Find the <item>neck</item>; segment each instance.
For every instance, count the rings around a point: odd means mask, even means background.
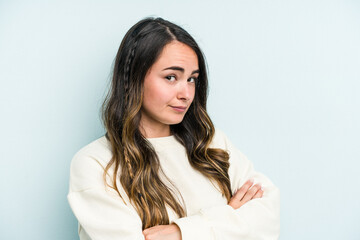
[[[145,126],[142,124],[140,124],[139,129],[142,134],[145,138],[154,138],[170,136],[171,134],[169,125],[164,125],[156,127],[154,126],[148,127],[150,126]]]

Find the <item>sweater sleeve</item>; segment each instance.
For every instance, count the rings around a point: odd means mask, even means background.
[[[88,239],[95,240],[114,240],[118,239],[145,240],[142,231],[142,223],[134,208],[125,203],[113,188],[106,187],[102,180],[102,176],[104,169],[104,165],[93,155],[81,152],[76,154],[72,160],[70,171],[70,190],[67,197],[71,208],[79,223],[79,232],[80,240]]]
[[[274,240],[279,238],[280,230],[280,193],[278,188],[264,175],[254,170],[253,164],[236,148],[223,133],[217,130],[218,137],[221,135],[222,146],[230,153],[230,162],[229,175],[231,182],[231,187],[233,193],[245,183],[249,179],[254,178],[254,183],[261,183],[264,188],[264,192],[263,197],[251,200],[236,210],[228,205],[219,205],[201,209],[194,215],[174,220],[173,222],[177,224],[181,230],[182,240],[210,239],[239,240]]]

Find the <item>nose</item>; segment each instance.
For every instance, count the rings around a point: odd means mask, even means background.
[[[179,100],[188,101],[191,97],[192,92],[191,87],[188,83],[187,81],[182,81],[184,82],[179,83],[177,95],[177,97]]]

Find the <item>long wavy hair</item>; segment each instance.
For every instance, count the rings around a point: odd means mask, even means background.
[[[170,125],[171,134],[185,147],[188,159],[191,166],[208,178],[229,202],[231,195],[231,190],[228,172],[229,164],[229,154],[224,150],[209,147],[214,135],[215,128],[206,110],[206,106],[208,90],[208,84],[206,64],[203,54],[196,42],[184,29],[162,18],[146,18],[141,20],[129,29],[121,43],[115,61],[111,86],[101,108],[102,120],[107,131],[105,135],[107,139],[111,144],[113,157],[104,170],[104,180],[107,185],[114,188],[121,197],[116,181],[117,176],[131,203],[135,208],[142,221],[142,228],[144,229],[161,224],[169,224],[169,218],[166,207],[171,207],[180,218],[186,216],[186,207],[184,203],[180,204],[173,190],[166,185],[160,178],[159,173],[163,173],[156,153],[150,142],[141,134],[139,127],[143,97],[143,86],[145,75],[157,59],[165,45],[175,40],[183,43],[192,48],[197,55],[199,67],[199,77],[196,83],[194,99],[188,111],[180,124]],[[106,174],[113,165],[113,177],[111,185],[106,182]]]

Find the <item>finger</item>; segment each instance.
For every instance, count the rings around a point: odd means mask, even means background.
[[[260,184],[256,184],[250,189],[249,189],[241,201],[243,204],[247,202],[253,198],[253,197],[261,187]]]
[[[263,196],[263,192],[264,192],[263,188],[261,186],[261,190],[260,188],[255,195],[254,195],[252,199],[259,198],[261,198]]]
[[[233,198],[237,201],[241,201],[245,194],[246,194],[248,190],[252,185],[253,184],[253,180],[251,179],[244,183],[240,189],[238,189]]]
[[[233,196],[230,200],[228,204],[234,208],[235,209],[240,208],[243,203],[240,202],[241,200],[244,196],[248,190],[252,185],[254,181],[252,180],[254,179],[249,179],[243,184],[241,188],[240,188],[235,192]]]
[[[151,234],[149,233],[154,232],[154,229],[156,231],[159,227],[160,226],[162,225],[158,225],[156,226],[150,227],[146,229],[143,230],[143,234]]]

